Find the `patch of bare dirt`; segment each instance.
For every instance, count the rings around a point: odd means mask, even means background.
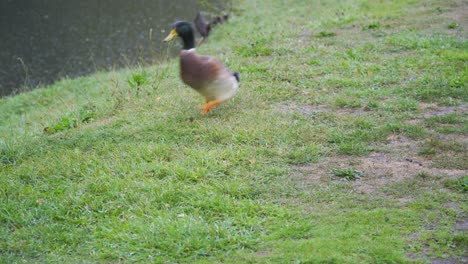
[[[422,243],[422,247],[420,255],[412,253],[407,254],[408,257],[415,260],[426,260],[433,264],[449,264],[468,263],[468,256],[463,256],[460,258],[431,258],[428,256],[429,251],[429,247],[426,243]],[[463,219],[455,224],[454,229],[454,234],[467,232],[468,227],[468,219]],[[418,241],[420,236],[419,233],[414,233],[407,236],[410,241]],[[449,207],[454,208],[460,205],[456,203],[449,203]],[[429,230],[433,230],[433,227],[427,229]]]
[[[425,156],[418,155],[420,148],[421,142],[406,137],[401,135],[392,135],[387,138],[387,142],[376,146],[379,151],[373,152],[366,157],[357,157],[341,156],[325,158],[318,163],[297,167],[296,180],[298,184],[304,185],[329,181],[335,179],[331,177],[331,172],[332,168],[347,168],[352,167],[364,173],[364,177],[358,180],[350,182],[352,186],[358,193],[370,193],[380,189],[385,186],[389,185],[412,178],[418,175],[430,175],[440,177],[458,177],[467,175],[467,170],[463,167],[450,167],[450,163],[447,163],[448,166],[440,166],[440,160]],[[411,122],[418,123],[427,118],[445,115],[451,113],[468,113],[468,105],[464,105],[456,107],[442,107],[435,104],[430,104],[420,103],[421,116]],[[290,104],[278,106],[283,111],[295,111],[307,115],[312,115],[316,113],[330,112],[332,110],[325,105],[301,105]],[[457,142],[463,144],[468,143],[468,137],[464,135],[454,134],[441,134],[439,140],[450,142]],[[332,111],[336,113],[351,114],[359,114],[365,111],[362,109],[341,109]],[[400,201],[403,203],[409,202],[407,201]]]
[[[310,115],[316,113],[332,112],[340,114],[360,114],[366,112],[364,108],[346,108],[334,109],[330,108],[325,105],[321,104],[317,105],[306,105],[286,104],[282,104],[277,106],[281,111],[294,112],[298,112],[305,115]]]
[[[422,118],[428,118],[433,117],[446,115],[452,113],[460,112],[462,113],[467,111],[466,107],[462,107],[437,107],[430,109],[426,109],[430,111],[423,112]]]
[[[440,138],[445,141],[450,142],[456,142],[464,144],[468,143],[468,137],[464,135],[454,134],[442,134],[444,135],[440,135]]]
[[[358,180],[351,181],[351,185],[355,191],[365,194],[373,192],[380,189],[385,186],[409,179],[421,174],[432,175],[442,177],[459,177],[467,174],[467,170],[445,169],[432,168],[432,160],[417,155],[418,151],[417,142],[403,136],[392,135],[388,139],[388,143],[382,146],[382,151],[374,152],[366,157],[354,157],[342,156],[326,158],[318,163],[305,166],[301,166],[296,168],[301,176],[297,181],[304,185],[316,183],[331,181],[331,168],[347,168],[352,167],[359,171],[363,172],[364,176]],[[402,203],[409,202],[403,200]]]
[[[433,259],[431,260],[431,264],[456,264],[467,263],[468,261],[468,257],[464,257],[461,259],[450,258],[446,259]]]
[[[450,21],[456,22],[456,23],[460,25],[459,31],[460,30],[465,33],[467,32],[468,26],[468,7],[467,9],[468,2],[465,0],[458,0],[454,2],[454,6],[448,10],[448,11],[441,14],[442,17]]]
[[[424,103],[420,103],[419,108],[422,113],[420,116],[415,119],[407,121],[411,124],[414,125],[421,123],[423,120],[428,118],[442,116],[453,113],[468,113],[468,105],[465,104],[460,106],[455,107],[451,106],[450,107],[438,106],[437,104],[431,103],[432,104]]]
[[[313,33],[309,30],[307,29],[303,29],[298,35],[298,36],[300,40],[300,42],[308,42],[309,39],[313,37]]]
[[[316,113],[329,112],[330,110],[324,105],[306,105],[286,104],[280,104],[282,105],[278,105],[278,107],[281,111],[290,112],[292,111],[301,113],[307,115],[308,115]]]
[[[454,230],[455,228],[455,232],[459,233],[466,232],[468,231],[468,218],[467,220],[466,218],[462,220],[457,222],[455,225]]]
[[[419,255],[412,253],[407,254],[407,257],[414,260],[424,260],[428,262],[426,263],[437,264],[457,264],[468,263],[468,257],[464,256],[460,259],[454,258],[448,258],[444,259],[440,258],[431,259],[427,254],[428,249],[427,246],[423,249],[423,254]]]
[[[265,257],[271,255],[272,251],[270,250],[260,250],[262,251],[258,251],[254,253],[258,256]]]

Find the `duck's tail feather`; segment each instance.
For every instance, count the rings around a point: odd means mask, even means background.
[[[236,82],[240,82],[239,72],[234,72],[233,75],[236,79],[238,81]]]

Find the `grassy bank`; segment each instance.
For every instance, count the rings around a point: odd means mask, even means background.
[[[443,261],[462,262],[467,249],[467,100],[468,94],[466,1],[347,0],[343,1],[269,0],[265,1],[240,1],[229,23],[218,28],[198,52],[216,56],[241,75],[241,89],[236,97],[207,115],[200,115],[198,108],[204,100],[179,81],[177,59],[151,67],[102,73],[70,80],[66,79],[45,88],[0,100],[0,262],[77,262],[304,263],[393,263]]]

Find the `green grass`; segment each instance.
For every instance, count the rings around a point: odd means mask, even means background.
[[[343,1],[270,0],[237,2],[228,23],[217,28],[198,52],[216,56],[242,76],[238,96],[204,116],[198,112],[203,99],[180,82],[176,58],[148,67],[98,73],[86,77],[61,80],[52,85],[0,100],[0,263],[34,262],[71,263],[77,262],[228,263],[425,263],[437,259],[461,261],[466,249],[466,230],[457,230],[457,223],[466,219],[466,152],[467,58],[466,25],[452,13],[462,9],[459,1],[391,1],[349,0]],[[407,157],[421,162],[421,169],[404,178],[371,170],[362,163],[367,157],[394,154],[400,163]],[[368,185],[375,187],[373,192],[359,191]],[[359,178],[353,181],[341,181],[338,177]],[[406,150],[399,145],[411,144]]]

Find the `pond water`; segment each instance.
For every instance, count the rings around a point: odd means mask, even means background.
[[[124,67],[140,64],[148,64],[155,63],[163,50],[167,52],[167,47],[162,42],[174,20],[193,20],[197,11],[209,8],[213,10],[222,10],[225,1],[167,0],[84,0],[74,1],[52,0],[0,0],[0,96],[8,95],[34,86],[48,84],[60,78],[80,76],[100,70]]]

